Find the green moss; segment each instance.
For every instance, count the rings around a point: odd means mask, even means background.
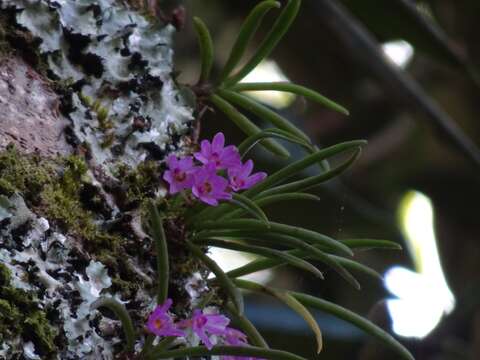
[[[54,352],[56,348],[54,341],[57,335],[57,331],[49,325],[49,323],[44,312],[40,311],[36,311],[32,313],[25,319],[23,329],[23,336],[26,338],[31,338],[34,343],[35,343],[37,351],[42,355],[50,354]]]
[[[43,358],[50,358],[56,350],[55,339],[57,332],[50,324],[44,311],[39,309],[37,303],[31,294],[20,289],[7,285],[0,286],[0,340],[21,336],[25,339],[33,341],[36,349]],[[5,271],[4,266],[2,272]]]
[[[88,249],[95,254],[97,248],[102,249],[108,249],[114,252],[118,248],[120,239],[116,236],[101,230],[94,222],[95,214],[84,206],[81,199],[80,193],[87,179],[85,178],[88,168],[83,158],[76,156],[46,160],[33,155],[27,155],[19,153],[14,146],[0,153],[0,194],[10,195],[16,191],[20,192],[30,207],[43,216],[57,224],[64,231],[85,240]]]
[[[6,150],[0,153],[0,190],[6,192],[13,192],[16,190],[22,193],[22,194],[27,201],[34,203],[38,200],[38,194],[41,192],[45,185],[52,181],[52,177],[56,171],[52,163],[41,159],[37,156],[33,155],[21,155],[14,146],[9,146]]]
[[[122,179],[123,185],[125,189],[124,196],[125,207],[138,207],[145,199],[154,197],[155,192],[158,187],[159,182],[161,178],[160,174],[160,170],[157,163],[152,161],[146,161],[142,163],[134,170],[125,165],[119,166],[115,174],[117,178]]]
[[[114,291],[119,292],[128,299],[137,292],[143,281],[129,266],[124,247],[125,242],[121,235],[113,230],[104,229],[97,225],[98,211],[90,207],[97,194],[92,194],[93,199],[85,200],[85,191],[90,186],[87,174],[88,168],[84,160],[77,156],[53,159],[40,159],[33,155],[24,155],[12,147],[0,153],[0,193],[9,194],[17,191],[22,195],[30,209],[35,213],[48,219],[51,224],[81,241],[85,250],[96,260],[106,265],[112,278]],[[33,295],[10,286],[11,271],[4,265],[0,264],[0,343],[3,337],[8,340],[20,336],[34,342],[35,347],[42,357],[47,359],[55,353],[55,340],[57,333],[50,324],[44,310],[40,310]],[[123,178],[126,188],[127,201],[131,207],[141,203],[149,194],[153,194],[159,179],[158,170],[155,164],[147,162],[141,165],[137,171],[126,170]],[[99,198],[100,203],[105,200]]]
[[[136,282],[126,281],[122,279],[118,276],[117,276],[113,278],[112,279],[112,288],[115,292],[119,292],[123,298],[134,298],[136,293],[139,291],[140,287],[139,283]]]
[[[94,254],[100,252],[103,248],[115,254],[120,242],[119,237],[101,230],[94,222],[95,214],[86,208],[82,202],[80,195],[84,182],[83,178],[87,170],[87,166],[83,160],[77,157],[69,157],[64,161],[65,165],[65,171],[57,180],[46,185],[41,194],[45,214],[48,219],[52,219],[66,231],[85,240],[85,244],[88,250]]]
[[[6,180],[2,178],[0,178],[0,194],[9,197],[14,194],[15,190],[15,187],[14,187]]]
[[[11,272],[10,271],[6,265],[0,263],[0,287],[8,286],[10,283],[11,276]]]
[[[16,307],[11,305],[7,300],[0,299],[0,340],[14,337],[19,335],[22,330],[21,325],[22,315]]]

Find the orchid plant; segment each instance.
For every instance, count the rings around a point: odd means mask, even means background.
[[[400,249],[399,245],[390,241],[366,239],[336,240],[324,234],[293,225],[270,221],[263,207],[283,201],[312,200],[319,199],[308,191],[344,172],[357,158],[366,142],[361,140],[345,142],[321,150],[313,144],[305,133],[275,112],[242,93],[248,90],[272,90],[296,93],[347,115],[346,109],[316,92],[296,84],[286,83],[238,83],[263,59],[270,54],[292,23],[300,8],[301,0],[289,0],[256,52],[240,69],[233,73],[263,18],[269,10],[280,7],[280,2],[265,0],[258,4],[244,22],[226,64],[217,80],[211,81],[210,76],[213,60],[213,45],[207,28],[199,18],[194,19],[200,45],[202,64],[199,81],[192,89],[196,96],[199,113],[211,104],[228,116],[248,137],[240,144],[225,146],[225,136],[219,131],[211,141],[202,140],[199,151],[179,157],[173,154],[166,159],[167,168],[162,177],[168,185],[167,211],[152,199],[148,205],[149,232],[154,240],[157,264],[157,306],[146,321],[148,336],[140,353],[140,359],[169,359],[200,356],[220,356],[222,360],[248,359],[303,360],[300,356],[285,351],[271,349],[253,324],[245,317],[242,290],[264,293],[276,298],[302,317],[315,334],[318,353],[322,350],[321,329],[308,308],[317,309],[349,322],[388,345],[404,359],[412,360],[413,356],[393,337],[366,319],[332,302],[306,294],[271,287],[239,278],[258,271],[288,265],[313,274],[321,280],[324,274],[315,266],[315,262],[323,263],[335,271],[356,288],[361,288],[351,271],[361,272],[377,278],[382,278],[377,272],[351,259],[355,250],[365,248]],[[213,292],[220,287],[223,300],[222,310],[234,317],[240,329],[230,327],[230,318],[218,312],[212,312],[207,308],[208,298],[201,301],[199,307],[186,310],[189,317],[177,320],[168,312],[173,303],[168,294],[170,278],[168,248],[172,239],[165,237],[164,220],[173,217],[184,222],[185,229],[181,239],[174,239],[176,243],[181,242],[190,255],[200,261],[215,277],[207,281]],[[257,143],[276,155],[289,157],[288,151],[276,139],[292,143],[305,150],[305,157],[295,161],[268,176],[263,172],[253,172],[254,164],[252,160],[242,160]],[[226,273],[206,254],[210,246],[254,254],[259,258]],[[134,347],[138,338],[129,315],[124,306],[112,299],[103,299],[94,306],[105,306],[114,311],[122,322],[127,341],[125,354],[135,354]],[[275,126],[262,130],[234,106],[245,109]],[[320,174],[301,179],[291,179],[312,166],[317,166]],[[335,167],[330,167],[328,159],[350,152],[349,157]],[[198,347],[187,341],[176,341],[195,336]]]

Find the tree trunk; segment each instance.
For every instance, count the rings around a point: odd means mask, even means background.
[[[161,180],[162,159],[171,152],[183,153],[189,146],[193,110],[183,102],[172,76],[172,34],[176,28],[111,0],[57,1],[0,0],[0,257],[0,358],[51,359],[111,359],[123,349],[123,332],[113,313],[91,309],[91,304],[101,296],[113,297],[125,303],[138,329],[142,329],[144,321],[154,306],[154,258],[151,241],[144,231],[145,201],[165,193]],[[169,294],[182,306],[191,299],[186,287],[192,281],[196,265],[183,266],[185,254],[179,249],[171,249],[172,274]],[[140,334],[138,347],[145,336]]]

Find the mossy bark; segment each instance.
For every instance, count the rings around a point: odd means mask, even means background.
[[[50,39],[51,29],[45,32],[33,20],[33,16],[59,19],[62,15],[46,1],[40,1],[32,11],[23,1],[1,1],[0,30],[0,355],[0,357],[18,358],[108,359],[120,354],[123,332],[112,314],[89,310],[89,305],[100,296],[113,296],[124,301],[138,329],[142,329],[146,317],[154,305],[155,280],[153,247],[144,218],[144,204],[147,199],[160,198],[164,192],[161,180],[163,158],[170,152],[187,152],[192,142],[188,140],[193,111],[183,104],[171,75],[170,24],[150,24],[135,11],[118,4],[119,17],[128,14],[138,22],[136,26],[153,39],[160,39],[154,31],[169,28],[163,37],[168,40],[155,56],[169,56],[156,63],[148,46],[141,48],[126,39],[136,30],[126,23],[115,23],[110,26],[127,29],[123,50],[93,45],[97,41],[85,14],[85,30],[71,28],[64,21],[57,27],[59,39]],[[172,243],[170,292],[178,304],[188,305],[185,283],[200,266],[183,251],[180,239],[170,239]],[[119,50],[127,60],[125,78],[120,81],[111,75],[122,69],[108,69],[108,56],[116,57]],[[102,0],[91,14],[98,20],[112,3]],[[83,49],[77,54],[66,42],[76,42]],[[53,62],[59,59],[64,68],[54,67]],[[162,122],[163,117],[169,117],[169,123]],[[119,60],[114,66],[124,66]]]

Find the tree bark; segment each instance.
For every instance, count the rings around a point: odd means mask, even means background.
[[[172,35],[176,28],[114,1],[41,1],[3,0],[0,4],[2,15],[0,19],[0,152],[0,358],[54,359],[111,359],[122,352],[123,332],[113,313],[91,309],[91,304],[101,297],[113,297],[124,303],[138,329],[142,329],[146,318],[155,304],[155,262],[151,240],[147,234],[144,218],[146,201],[166,193],[161,182],[162,161],[170,152],[181,153],[189,150],[193,110],[184,103],[172,76]],[[172,273],[169,292],[177,304],[188,304],[193,295],[187,291],[189,284],[200,281],[194,274],[198,265],[181,266],[188,256],[180,249],[171,249]],[[140,334],[136,344],[140,348],[146,335]]]

